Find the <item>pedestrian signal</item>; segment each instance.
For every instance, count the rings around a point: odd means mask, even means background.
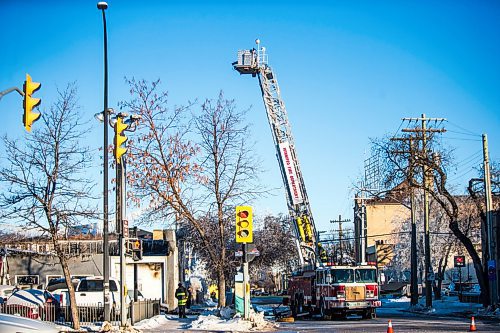
[[[136,239],[132,241],[133,256],[133,260],[138,261],[142,260],[143,250],[142,245],[142,241],[137,239]]]
[[[253,225],[252,206],[236,206],[236,243],[253,243]]]

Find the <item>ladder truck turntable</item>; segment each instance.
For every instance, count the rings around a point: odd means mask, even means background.
[[[292,311],[295,316],[318,313],[323,317],[338,315],[343,317],[349,313],[359,313],[365,318],[375,318],[375,309],[380,306],[376,267],[369,265],[345,266],[325,266],[319,259],[320,244],[306,190],[285,105],[281,96],[276,74],[268,64],[266,51],[256,39],[257,48],[249,50],[239,50],[237,60],[232,64],[234,69],[241,74],[248,74],[258,77],[264,103],[277,154],[276,154],[286,192],[288,211],[294,227],[296,236],[296,242],[301,270],[293,274],[289,282],[288,292],[290,296]]]

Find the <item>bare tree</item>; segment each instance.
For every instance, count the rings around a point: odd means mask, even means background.
[[[482,301],[484,305],[490,304],[488,289],[487,271],[481,260],[473,240],[461,226],[460,221],[460,207],[456,196],[450,192],[447,182],[447,174],[453,166],[452,150],[438,145],[438,140],[432,140],[432,135],[428,138],[426,150],[410,147],[407,140],[390,141],[390,139],[372,140],[374,145],[383,158],[384,166],[385,187],[390,188],[406,180],[411,187],[427,191],[441,208],[448,219],[448,226],[451,231],[464,247],[472,260],[481,290]],[[426,176],[424,177],[421,171],[424,167],[428,170]],[[425,178],[432,180],[425,182]]]
[[[195,230],[199,238],[198,246],[206,250],[208,265],[216,272],[219,292],[219,305],[225,306],[226,272],[233,266],[231,257],[228,253],[228,245],[234,238],[230,226],[234,218],[234,206],[243,202],[247,202],[258,193],[262,193],[257,184],[258,162],[248,140],[248,128],[243,122],[245,113],[237,110],[234,101],[225,100],[221,92],[217,100],[206,100],[201,106],[200,114],[195,116],[192,123],[184,117],[192,106],[180,107],[170,110],[167,106],[167,93],[158,91],[158,81],[151,83],[133,80],[128,80],[134,97],[132,101],[121,103],[121,107],[141,115],[143,120],[139,128],[138,138],[129,142],[129,183],[133,186],[135,203],[147,205],[144,218],[160,217],[171,223],[188,224]]]
[[[0,180],[6,188],[0,195],[1,217],[13,220],[24,230],[31,230],[48,236],[52,241],[56,254],[59,259],[69,292],[74,329],[79,329],[78,312],[76,306],[74,288],[71,280],[67,257],[60,242],[64,237],[66,228],[79,224],[86,218],[96,218],[96,206],[92,196],[94,184],[85,173],[91,162],[90,149],[82,144],[87,129],[80,121],[76,97],[77,91],[74,84],[69,84],[65,89],[59,92],[58,100],[52,105],[47,113],[42,113],[41,121],[37,123],[34,131],[30,134],[26,134],[21,142],[4,137],[8,165],[0,170]]]
[[[280,216],[266,215],[263,220],[261,229],[255,232],[254,243],[260,254],[252,262],[250,266],[251,272],[255,276],[257,272],[276,270],[284,274],[291,273],[292,268],[298,261],[297,249],[295,245],[295,239],[294,232],[291,228],[289,217],[278,215]]]

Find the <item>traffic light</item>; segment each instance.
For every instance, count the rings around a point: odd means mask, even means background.
[[[236,243],[253,243],[253,228],[252,224],[253,220],[252,211],[252,206],[236,206]]]
[[[117,163],[121,163],[121,156],[125,154],[127,151],[125,144],[127,140],[127,137],[123,134],[124,130],[128,128],[128,124],[124,123],[123,121],[123,117],[117,117],[116,122],[114,127],[115,131],[114,144],[114,153],[116,160]]]
[[[132,249],[133,253],[132,257],[134,261],[138,261],[142,260],[143,250],[142,245],[142,241],[138,239],[134,239],[133,241],[132,239]]]
[[[24,96],[23,107],[24,111],[23,118],[23,123],[27,131],[30,132],[32,124],[40,118],[41,114],[33,112],[33,108],[39,106],[41,102],[41,99],[32,97],[32,94],[37,91],[41,87],[41,83],[33,82],[29,74],[26,74],[26,80],[23,87]]]

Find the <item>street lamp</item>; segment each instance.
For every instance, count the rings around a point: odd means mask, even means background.
[[[98,2],[97,8],[102,11],[104,39],[104,101],[103,124],[104,132],[103,155],[103,203],[103,275],[104,305],[104,320],[109,322],[110,318],[109,280],[109,245],[108,214],[108,153],[107,149],[108,145],[108,97],[108,76],[107,41],[107,37],[106,18],[105,11],[108,7],[107,2]]]

